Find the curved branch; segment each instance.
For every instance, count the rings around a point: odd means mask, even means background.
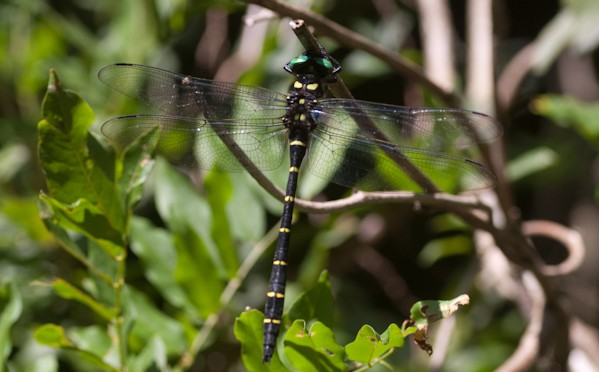
[[[529,272],[524,272],[522,276],[522,282],[525,289],[531,302],[531,310],[529,314],[529,321],[526,329],[520,340],[517,348],[514,352],[497,370],[502,372],[513,371],[522,371],[529,370],[538,355],[540,348],[540,339],[543,322],[543,318],[545,305],[545,296],[543,290],[534,276]]]
[[[525,236],[541,236],[553,239],[559,242],[568,250],[569,254],[564,261],[557,265],[546,265],[541,263],[539,268],[544,275],[549,276],[555,276],[569,274],[578,268],[583,262],[585,254],[585,245],[579,232],[554,222],[542,220],[536,220],[532,221],[526,221],[522,223],[522,231]]]

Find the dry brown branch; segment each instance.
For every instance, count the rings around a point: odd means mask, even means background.
[[[564,261],[557,265],[547,265],[541,264],[540,269],[545,276],[552,276],[565,275],[570,273],[577,269],[583,262],[585,254],[585,250],[584,243],[580,235],[577,231],[557,223],[549,221],[533,220],[535,221],[525,221],[522,225],[522,231],[525,236],[541,236],[553,239],[562,244],[568,251],[568,256]]]
[[[245,2],[259,5],[269,9],[277,13],[283,17],[290,17],[293,19],[303,19],[320,34],[328,36],[334,39],[347,48],[363,50],[380,59],[384,62],[392,69],[402,76],[428,89],[442,100],[449,106],[454,107],[461,107],[462,98],[452,92],[447,92],[427,78],[421,69],[413,63],[379,45],[375,42],[364,37],[330,20],[323,16],[302,8],[297,7],[284,2],[273,0],[244,0]]]

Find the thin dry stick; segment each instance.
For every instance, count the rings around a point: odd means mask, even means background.
[[[357,49],[362,50],[380,59],[396,72],[410,80],[428,89],[449,106],[454,107],[461,107],[462,98],[453,92],[447,92],[427,78],[418,66],[374,42],[351,30],[340,25],[321,15],[312,12],[308,10],[297,7],[284,2],[273,0],[244,0],[245,2],[260,5],[275,12],[284,17],[285,16],[295,19],[302,19],[312,26],[321,34],[326,35],[334,39],[341,44],[350,49]]]
[[[515,351],[497,370],[502,372],[519,371],[525,371],[531,368],[535,360],[540,348],[540,344],[539,340],[541,335],[545,303],[545,296],[542,289],[534,276],[529,272],[524,272],[522,276],[524,287],[531,302],[531,309],[529,313],[528,325],[524,333],[520,339],[519,345]]]
[[[424,58],[423,63],[426,76],[446,91],[454,91],[455,87],[454,85],[456,73],[454,66],[454,62],[452,37],[453,33],[449,8],[446,0],[417,0],[418,5]]]

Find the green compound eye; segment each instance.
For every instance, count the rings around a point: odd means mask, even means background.
[[[304,63],[309,60],[309,57],[305,55],[301,55],[292,59],[288,64],[292,69],[296,65]]]
[[[335,66],[330,60],[320,55],[303,54],[294,58],[285,66],[285,70],[295,75],[308,74],[315,74],[324,78],[330,78],[341,70]]]

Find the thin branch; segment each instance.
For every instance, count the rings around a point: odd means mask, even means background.
[[[424,68],[426,76],[446,91],[455,91],[455,75],[452,36],[453,33],[450,18],[450,12],[448,7],[447,0],[418,0],[418,4],[424,59]]]
[[[582,238],[579,232],[557,223],[550,221],[538,220],[526,221],[522,223],[522,231],[525,236],[544,236],[555,240],[562,244],[568,251],[568,256],[564,261],[557,265],[549,265],[541,264],[540,269],[544,275],[549,276],[565,275],[570,273],[577,269],[583,262],[585,254],[585,246]]]
[[[362,50],[378,58],[399,74],[416,83],[425,87],[438,97],[449,106],[461,108],[462,98],[454,93],[446,91],[427,78],[423,72],[418,66],[374,42],[353,31],[338,24],[323,16],[301,8],[276,0],[244,0],[245,2],[259,5],[269,9],[285,17],[290,17],[293,19],[302,19],[316,29],[320,34],[328,36],[332,38],[347,48]]]
[[[520,340],[518,347],[514,352],[497,370],[502,372],[519,371],[525,371],[530,369],[536,358],[539,352],[540,346],[540,338],[542,329],[545,304],[545,295],[541,287],[534,276],[530,272],[525,272],[521,278],[532,305],[530,310],[528,324],[526,329]]]

